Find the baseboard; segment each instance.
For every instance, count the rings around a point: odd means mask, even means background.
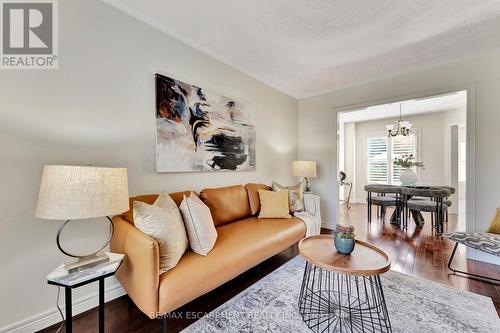
[[[0,333],[30,333],[35,332],[60,322],[61,320],[60,315],[56,308],[49,310],[0,328]],[[73,301],[73,316],[98,306],[98,293],[96,292],[89,295]],[[105,290],[105,302],[108,302],[114,299],[122,296],[126,294],[126,292],[119,283],[110,287]],[[64,292],[62,289],[62,300],[64,300]]]
[[[480,261],[492,264],[499,265],[500,265],[500,257],[496,256],[480,251],[470,248],[466,248],[466,257],[469,259]]]

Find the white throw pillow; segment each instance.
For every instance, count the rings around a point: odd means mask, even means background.
[[[209,207],[205,204],[195,195],[192,192],[188,197],[184,196],[181,204],[179,208],[184,219],[185,226],[189,240],[189,243],[193,251],[198,254],[206,256],[214,247],[217,237],[217,233],[211,214]]]
[[[172,198],[167,194],[161,194],[152,206],[140,201],[133,201],[133,207],[134,223],[137,228],[157,241],[159,246],[160,274],[165,272],[175,267],[181,258],[188,246],[188,241],[184,224],[178,208]]]

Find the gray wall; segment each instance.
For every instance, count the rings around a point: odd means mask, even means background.
[[[0,221],[0,309],[0,328],[49,310],[55,311],[56,288],[46,285],[45,276],[65,259],[56,249],[55,236],[60,223],[35,219],[34,211],[43,164],[99,165],[128,167],[131,194],[155,193],[244,183],[254,181],[270,182],[276,180],[285,183],[295,181],[291,176],[291,161],[297,157],[297,101],[202,53],[150,27],[99,1],[59,1],[60,58],[58,70],[0,71],[0,210],[2,214]],[[155,172],[155,107],[154,73],[173,74],[179,78],[231,96],[253,102],[257,111],[257,172],[159,174]],[[97,224],[74,226],[83,239],[98,239],[103,229]],[[75,294],[75,303],[84,295],[89,295],[97,291],[96,286],[78,289]]]

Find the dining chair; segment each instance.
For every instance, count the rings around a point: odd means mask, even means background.
[[[450,192],[450,196],[454,194],[455,194],[456,190],[454,187],[448,186],[439,186],[441,187],[449,190]],[[446,197],[443,201],[443,202],[449,209],[452,205],[452,201],[448,199],[450,198],[448,197]],[[445,214],[445,222],[448,222],[449,218],[448,213],[448,209],[447,209]]]
[[[396,215],[399,221],[401,221],[401,215],[402,209],[400,191],[400,186],[379,184],[370,184],[364,186],[365,191],[367,191],[367,212],[368,222],[371,222],[372,216],[372,205],[377,206],[377,217],[384,219],[386,214],[387,207],[395,207],[396,211]],[[380,208],[380,214],[378,213]],[[373,194],[377,194],[374,196]]]
[[[445,210],[445,217],[444,222],[446,222],[446,224],[449,220],[449,209],[452,205],[452,201],[448,198],[450,197],[445,197],[447,198],[444,198],[443,202],[447,207],[448,209]],[[456,190],[454,187],[448,186],[437,186],[440,188],[444,188],[449,190],[450,191],[450,195],[452,195],[454,194]],[[434,222],[434,215],[431,215],[431,220],[433,224]]]
[[[418,188],[412,187],[407,187],[403,186],[401,189],[401,194],[404,212],[403,215],[403,227],[407,228],[408,224],[409,214],[410,211],[429,212],[433,217],[432,222],[432,227],[435,228],[438,234],[442,234],[444,230],[444,225],[445,213],[449,207],[444,202],[444,198],[451,196],[451,190],[441,187]],[[412,199],[411,197],[430,198],[426,200],[418,199]]]

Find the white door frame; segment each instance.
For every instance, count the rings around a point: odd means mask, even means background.
[[[413,99],[426,98],[461,91],[466,91],[467,101],[466,113],[467,139],[466,147],[467,151],[466,154],[467,158],[466,171],[467,176],[466,183],[466,231],[471,232],[476,231],[476,186],[475,167],[476,143],[475,134],[476,130],[475,89],[474,84],[464,84],[414,93],[406,95],[385,98],[334,108],[335,118],[335,134],[338,130],[338,114],[383,104],[393,103]],[[334,206],[337,212],[336,221],[339,221],[339,201],[338,184],[336,183],[337,177],[334,177],[335,181],[334,186],[335,190],[333,194]],[[338,152],[336,148],[335,155],[334,171],[337,176]]]
[[[447,132],[446,134],[448,137],[449,142],[451,143],[451,129],[456,126],[458,131],[457,135],[460,135],[460,132],[461,128],[465,128],[467,132],[467,125],[461,122],[452,122],[454,123],[449,123],[447,127]],[[451,146],[448,148],[450,148],[446,157],[447,159],[448,171],[450,171],[452,165],[451,160]],[[448,172],[447,182],[451,184],[451,172]],[[456,205],[457,210],[457,214],[459,214],[460,210],[460,209],[459,205]],[[456,198],[458,202],[459,201],[459,197],[457,196]],[[466,181],[466,185],[464,186],[467,186],[467,178]],[[468,176],[466,173],[466,177]],[[466,167],[467,169],[467,164]],[[458,192],[458,187],[457,190]],[[467,198],[466,201],[467,203]]]

